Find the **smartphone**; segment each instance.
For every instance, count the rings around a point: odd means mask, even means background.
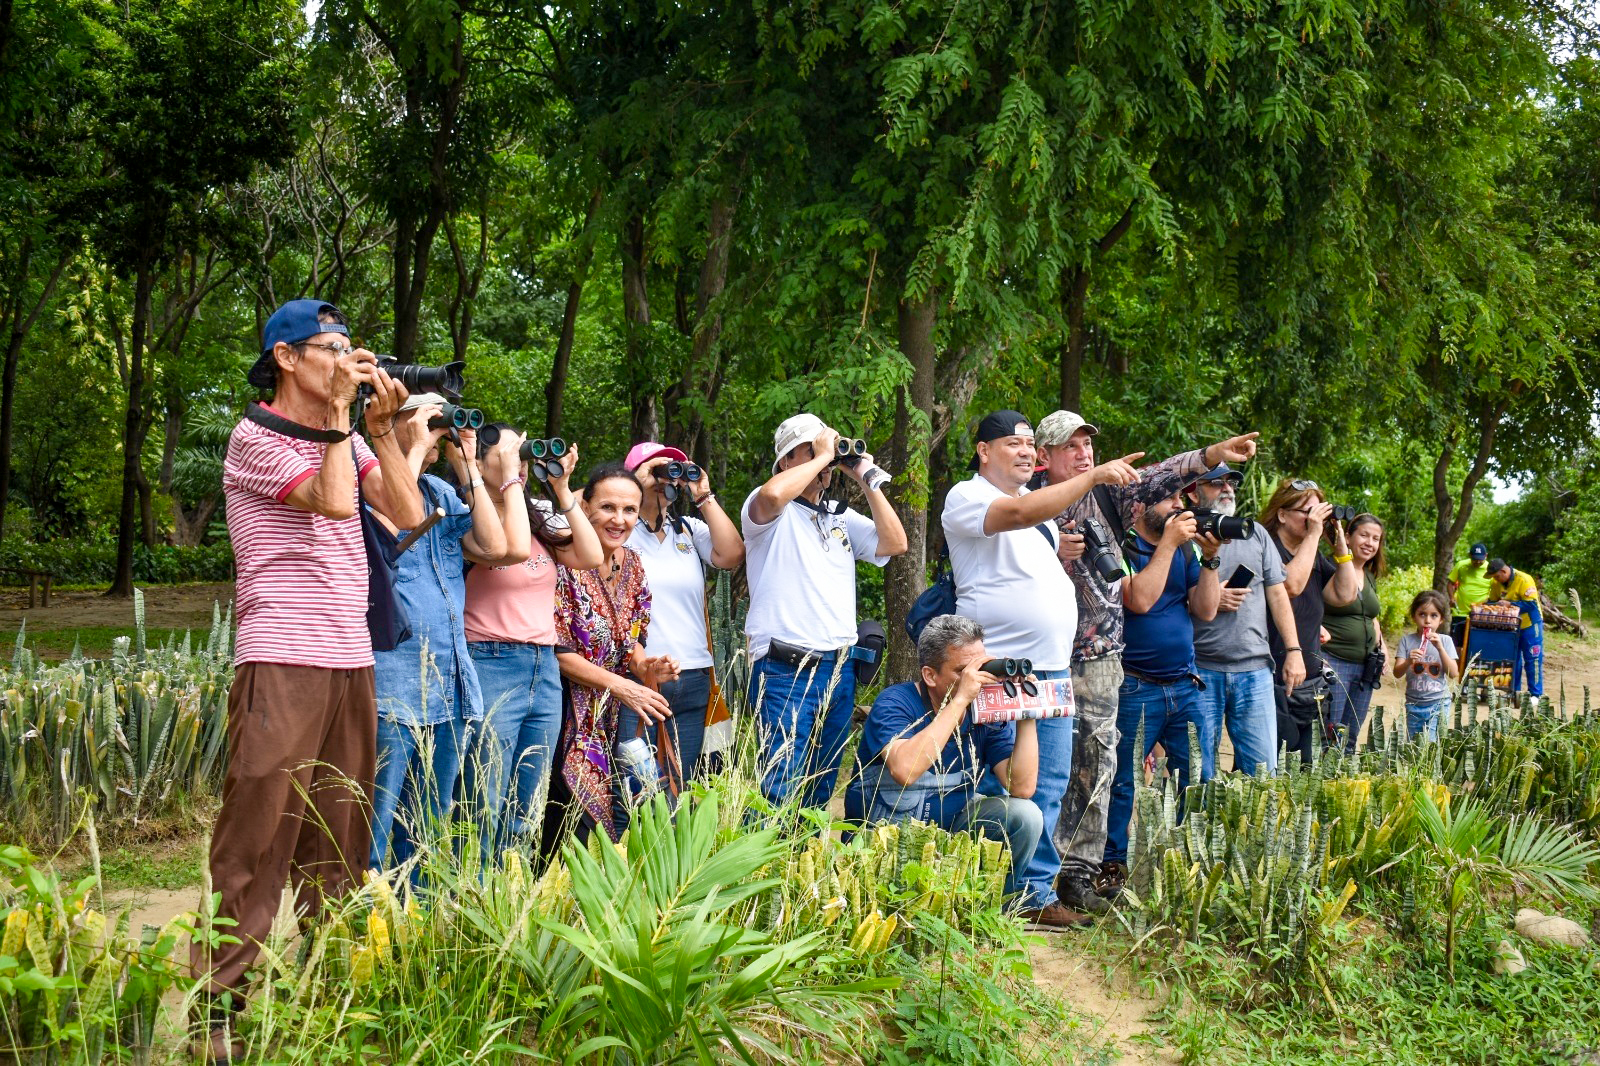
[[[1248,588],[1255,579],[1257,575],[1246,566],[1240,565],[1233,572],[1224,587],[1231,589],[1241,589]]]

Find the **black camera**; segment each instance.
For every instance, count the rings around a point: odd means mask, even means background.
[[[1353,505],[1347,505],[1333,504],[1331,516],[1332,520],[1345,524],[1351,523],[1359,512]]]
[[[459,399],[464,389],[464,362],[456,361],[437,367],[408,364],[399,364],[392,355],[377,355],[377,363],[390,377],[403,383],[409,392],[439,392],[452,399]]]
[[[867,450],[866,442],[859,438],[840,438],[836,444],[837,462],[852,467],[858,464]]]
[[[1032,672],[1033,666],[1031,660],[1024,658],[1002,658],[986,661],[979,669],[1002,679],[1001,685],[1008,696],[1015,697],[1019,682],[1023,691],[1030,696],[1038,696],[1038,686],[1026,676]]]
[[[1078,521],[1077,530],[1084,538],[1085,547],[1084,562],[1106,583],[1114,582],[1123,576],[1123,567],[1111,546],[1107,531],[1102,523],[1091,517]]]
[[[484,425],[485,417],[480,409],[462,407],[448,402],[442,405],[441,414],[429,419],[429,429],[452,429],[459,430],[466,429],[477,430]]]
[[[668,480],[681,480],[696,484],[703,478],[703,472],[697,465],[691,462],[684,462],[674,461],[667,464],[662,469],[662,476]]]
[[[1230,541],[1247,539],[1253,536],[1256,524],[1251,519],[1225,515],[1215,511],[1206,509],[1198,509],[1192,512],[1196,523],[1196,535],[1209,535],[1221,541]]]

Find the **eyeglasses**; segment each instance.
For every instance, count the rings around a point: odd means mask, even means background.
[[[356,349],[352,345],[345,344],[305,341],[300,344],[306,347],[316,347],[330,351],[336,359]]]
[[[1296,491],[1320,491],[1320,486],[1314,480],[1304,479],[1298,479],[1290,482],[1290,487]]]

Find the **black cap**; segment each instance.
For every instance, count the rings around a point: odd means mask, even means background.
[[[979,422],[974,435],[974,444],[989,442],[1018,434],[1018,425],[1026,426],[1028,436],[1033,434],[1032,424],[1022,413],[1012,410],[1000,410],[988,414]],[[978,458],[975,453],[968,465],[969,470],[979,470]]]
[[[1487,570],[1489,574],[1494,574],[1508,565],[1502,558],[1494,558],[1489,561],[1487,565]]]

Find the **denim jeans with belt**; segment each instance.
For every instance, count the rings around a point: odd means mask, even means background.
[[[464,793],[475,808],[480,827],[480,841],[487,859],[537,830],[531,820],[543,815],[545,794],[562,720],[562,686],[554,646],[485,640],[468,644],[482,690],[486,714],[464,772]]]
[[[753,663],[748,690],[750,706],[755,709],[760,737],[763,794],[774,804],[782,804],[802,788],[802,806],[826,806],[833,792],[854,709],[855,673],[852,660],[842,653],[837,660],[812,661],[802,669],[766,656]]]
[[[1112,791],[1105,861],[1126,862],[1130,820],[1134,804],[1136,774],[1142,771],[1143,761],[1158,742],[1164,748],[1169,772],[1176,772],[1180,801],[1188,783],[1189,759],[1188,726],[1198,715],[1198,690],[1193,680],[1186,677],[1169,683],[1158,683],[1128,675],[1119,690],[1118,731],[1118,765]],[[1144,749],[1138,752],[1133,749],[1143,723]]]
[[[1271,670],[1219,671],[1200,667],[1195,671],[1206,687],[1197,694],[1197,734],[1202,746],[1202,780],[1209,780],[1216,774],[1216,761],[1224,722],[1234,749],[1234,769],[1253,775],[1258,765],[1265,764],[1268,773],[1276,771],[1278,739],[1276,708]]]

